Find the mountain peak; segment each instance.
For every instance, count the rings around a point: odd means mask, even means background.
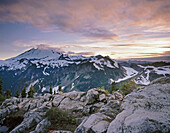
[[[6,60],[10,61],[8,60],[13,60],[28,59],[49,59],[47,60],[52,59],[58,59],[63,53],[60,51],[58,51],[54,49],[49,49],[41,47],[37,47],[39,48],[33,48],[15,57],[8,59]]]

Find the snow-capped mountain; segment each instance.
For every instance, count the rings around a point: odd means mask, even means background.
[[[29,89],[32,84],[39,93],[47,91],[52,86],[54,90],[58,88],[58,86],[62,86],[65,91],[75,90],[86,91],[94,87],[106,86],[110,83],[110,79],[117,80],[126,76],[125,69],[121,66],[114,60],[108,57],[104,57],[100,55],[91,57],[73,56],[69,55],[49,49],[34,49],[34,48],[15,57],[0,62],[0,74],[4,82],[4,89],[10,88],[13,93],[17,90],[21,90],[24,86]]]
[[[136,83],[145,85],[151,83],[149,82],[161,76],[170,76],[170,64],[165,64],[160,66],[149,64],[151,63],[145,64],[136,64],[128,62],[123,62],[119,63],[115,60],[114,60],[109,57],[104,57],[100,55],[91,57],[73,56],[62,53],[64,52],[59,52],[52,49],[41,49],[39,48],[35,49],[33,48],[15,57],[8,59],[4,61],[0,61],[0,76],[2,77],[4,88],[6,89],[8,88],[12,90],[13,94],[18,90],[20,90],[26,87],[28,92],[28,90],[32,84],[35,88],[37,93],[47,92],[51,86],[56,92],[60,85],[66,91],[78,90],[81,91],[86,91],[94,87],[99,87],[103,86],[107,87],[113,80],[118,83],[134,78]]]

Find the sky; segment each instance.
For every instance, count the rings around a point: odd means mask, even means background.
[[[53,48],[59,51],[62,51],[67,54],[89,56],[99,55],[108,56],[115,59],[136,58],[156,57],[165,56],[170,56],[170,0],[0,0],[0,61],[17,55],[31,48],[43,47],[44,48]]]

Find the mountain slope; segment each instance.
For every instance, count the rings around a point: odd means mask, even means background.
[[[32,49],[18,56],[1,62],[0,67],[0,73],[4,82],[4,88],[6,89],[8,88],[12,90],[12,93],[14,93],[18,90],[22,90],[25,85],[28,89],[32,84],[38,93],[47,91],[51,87],[57,89],[58,86],[62,86],[65,91],[76,90],[82,91],[86,91],[91,88],[96,87],[106,86],[110,83],[110,79],[117,80],[121,78],[125,77],[126,73],[124,68],[119,65],[116,61],[109,58],[110,57],[96,56],[91,57],[73,56],[67,55],[57,51],[51,50]]]
[[[153,64],[146,62],[139,65],[134,63],[128,62],[121,62],[120,64],[116,61],[107,56],[108,57],[104,57],[100,55],[96,56],[89,57],[75,56],[68,55],[61,52],[56,51],[52,49],[39,49],[41,48],[35,49],[33,48],[15,57],[8,59],[4,61],[0,61],[0,74],[3,81],[3,85],[4,89],[11,89],[13,95],[17,90],[21,90],[26,86],[27,92],[32,84],[34,86],[37,93],[44,93],[48,91],[51,86],[53,88],[53,92],[57,90],[60,85],[66,91],[78,90],[79,91],[86,91],[92,88],[97,87],[105,86],[106,88],[113,80],[118,83],[134,78],[137,84],[147,85],[153,80],[162,76],[170,76],[170,64],[164,64],[160,63],[156,64]]]

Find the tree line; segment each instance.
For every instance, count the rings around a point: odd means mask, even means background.
[[[118,88],[118,86],[115,81],[112,82],[110,86],[110,89],[109,87],[105,88],[104,86],[100,87],[98,87],[98,89],[102,89],[107,91],[105,92],[112,94],[117,91],[121,92],[124,96],[130,93],[135,89],[137,88],[137,86],[135,82],[133,81],[135,80],[131,80],[123,82],[122,82]]]

